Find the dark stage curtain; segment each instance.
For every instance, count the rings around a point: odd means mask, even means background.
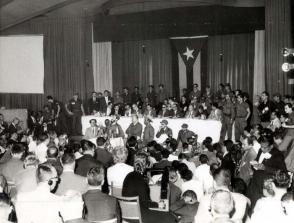
[[[220,36],[212,36],[208,38],[208,51],[207,58],[208,70],[207,83],[211,86],[213,90],[217,90],[219,83],[231,83],[233,89],[240,89],[252,95],[253,87],[254,56],[254,33],[249,34],[224,35]]]
[[[272,94],[277,92],[282,93],[291,93],[291,85],[288,84],[288,79],[294,77],[294,72],[290,72],[290,74],[284,73],[281,69],[282,64],[288,60],[282,56],[282,49],[286,47],[292,48],[291,22],[293,25],[293,20],[291,17],[291,0],[266,0],[265,3],[265,29],[266,43],[265,48],[266,52],[265,56],[266,72],[266,89]]]
[[[5,31],[0,35],[33,34],[44,34],[44,66],[45,70],[44,81],[44,94],[0,94],[0,106],[4,106],[7,108],[18,108],[41,109],[46,100],[46,95],[51,95],[64,102],[71,98],[73,93],[76,92],[80,93],[81,97],[85,98],[87,94],[93,90],[93,85],[91,45],[91,23],[86,21],[84,18],[70,18],[48,19],[43,18],[41,19],[35,19],[17,26]]]
[[[123,42],[113,42],[112,46],[113,82],[113,88],[114,92],[121,91],[123,87],[129,87],[132,92],[134,86],[139,86],[141,92],[145,95],[148,89],[148,84],[153,84],[157,90],[158,84],[163,83],[168,90],[173,94],[172,56],[172,50],[170,40],[166,39],[158,39],[156,40],[125,41]]]

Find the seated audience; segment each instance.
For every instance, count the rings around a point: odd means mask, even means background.
[[[111,153],[107,150],[106,145],[106,140],[102,137],[100,137],[96,139],[97,146],[95,150],[95,156],[96,160],[103,164],[106,168],[110,166],[113,162],[113,158]]]

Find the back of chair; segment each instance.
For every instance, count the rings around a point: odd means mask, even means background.
[[[113,182],[111,182],[111,186],[110,191],[112,196],[117,197],[121,197],[122,195],[122,188],[114,187]]]
[[[113,218],[115,219],[112,219],[104,221],[90,221],[90,223],[117,223],[117,218]]]
[[[137,196],[135,197],[117,197],[121,209],[122,219],[123,220],[138,220],[139,223],[142,223],[142,220],[140,208],[139,197]]]

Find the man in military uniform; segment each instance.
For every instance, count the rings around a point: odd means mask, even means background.
[[[81,119],[82,115],[85,115],[84,108],[82,102],[82,101],[79,97],[78,93],[73,94],[73,98],[69,100],[65,107],[68,113],[72,118],[71,133],[73,135],[81,135],[82,132],[80,131],[82,130]]]
[[[249,119],[250,114],[250,110],[249,106],[245,101],[244,103],[244,98],[243,94],[239,94],[237,97],[236,111],[235,124],[235,141],[239,141],[241,136],[243,133],[245,126],[246,128],[247,122],[248,117]]]
[[[228,93],[225,97],[225,101],[223,105],[223,111],[222,124],[220,140],[222,143],[225,139],[226,133],[227,135],[227,139],[231,140],[232,136],[232,127],[235,117],[235,106],[233,103],[229,94]]]
[[[51,96],[47,96],[47,100],[49,108],[55,120],[56,130],[58,134],[65,133],[63,132],[68,132],[68,128],[67,124],[66,115],[64,111],[64,105],[60,102],[56,100]]]
[[[188,129],[188,124],[184,123],[181,127],[183,128],[179,131],[177,141],[179,145],[180,142],[182,146],[183,143],[188,143],[188,140],[189,138],[197,136],[194,132]]]

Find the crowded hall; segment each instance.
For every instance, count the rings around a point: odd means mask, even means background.
[[[288,0],[135,0],[1,0],[0,5],[0,223],[278,223],[294,223],[294,0]]]

